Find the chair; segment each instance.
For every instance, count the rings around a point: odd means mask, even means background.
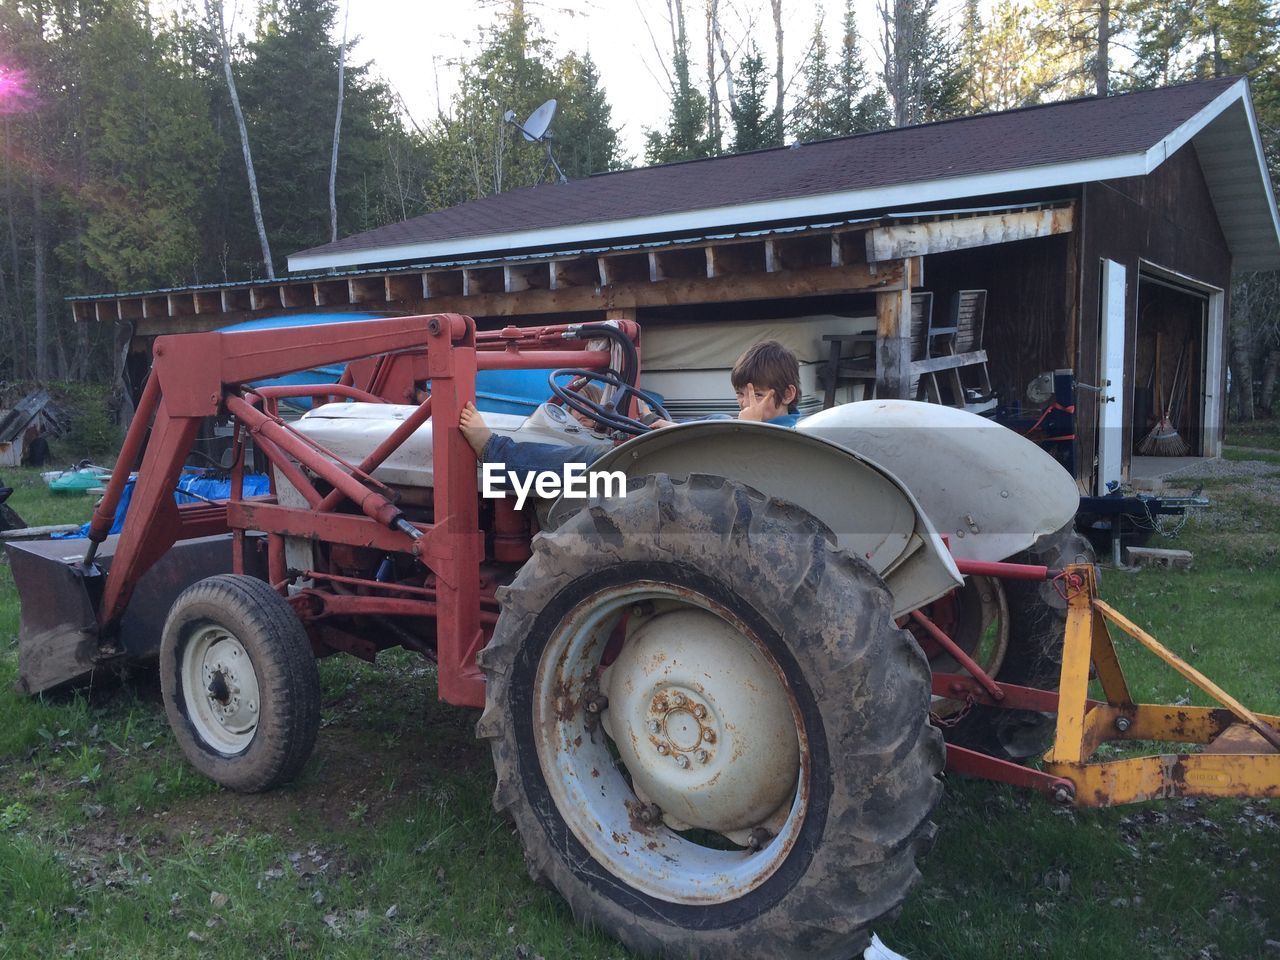
[[[877,337],[873,334],[835,334],[823,336],[823,341],[829,344],[828,358],[823,373],[825,388],[823,410],[835,405],[835,395],[840,380],[858,380],[868,382],[867,397],[873,397],[877,375],[874,347]],[[925,359],[928,355],[931,332],[933,292],[923,291],[912,295],[911,317],[909,330],[912,361]],[[935,374],[924,375],[913,373],[909,385],[909,398],[915,399],[919,396],[921,380],[925,378],[933,402],[940,402]],[[843,357],[845,344],[868,343],[872,345],[872,355]]]
[[[957,291],[952,299],[951,316],[955,332],[950,344],[949,354],[960,356],[974,354],[973,362],[963,365],[976,369],[980,395],[977,399],[981,402],[989,401],[993,395],[987,364],[986,354],[982,349],[987,291],[983,289]],[[951,370],[951,385],[955,393],[955,405],[963,407],[967,401],[961,367]]]

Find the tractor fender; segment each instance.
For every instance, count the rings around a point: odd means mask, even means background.
[[[680,480],[694,474],[709,474],[739,481],[769,496],[795,503],[829,526],[839,546],[867,562],[883,578],[893,594],[895,616],[913,610],[953,590],[962,580],[941,538],[907,487],[891,472],[854,451],[819,437],[772,425],[735,421],[700,421],[673,426],[637,437],[614,449],[592,465],[592,471],[619,471],[631,478],[663,473]],[[549,512],[553,520],[565,510],[576,510],[580,503],[561,500]]]
[[[1041,536],[1058,530],[1072,521],[1079,505],[1079,492],[1073,476],[1040,447],[1015,432],[981,416],[938,404],[901,400],[867,400],[833,407],[802,420],[796,429],[805,435],[822,438],[862,455],[903,480],[938,531],[949,538],[950,553],[960,559],[998,562],[1029,548]]]

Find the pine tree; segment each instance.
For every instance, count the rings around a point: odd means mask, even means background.
[[[248,124],[271,247],[279,256],[327,241],[329,236],[328,181],[337,93],[339,45],[332,39],[337,13],[335,0],[275,0],[261,7],[256,37],[245,47],[246,60],[238,72],[238,82]],[[344,234],[371,226],[365,182],[377,180],[384,155],[378,140],[387,130],[393,112],[385,89],[368,80],[366,67],[349,63],[344,72],[343,136],[339,148],[339,178],[337,194],[339,233]]]
[[[737,153],[780,145],[782,140],[770,96],[771,79],[764,62],[763,52],[752,42],[739,65],[736,80],[736,102],[730,110],[734,131],[729,151]]]
[[[965,99],[969,112],[983,112],[1011,109],[1036,102],[1041,98],[1035,75],[1027,66],[1034,61],[1034,51],[1031,45],[1028,7],[1020,0],[998,0],[991,12],[989,21],[984,26],[979,20],[976,31],[966,22],[964,44],[970,64],[966,77]]]
[[[665,130],[646,130],[646,161],[651,164],[664,163],[712,156],[715,146],[709,129],[708,104],[706,98],[690,81],[689,46],[681,2],[675,2],[674,47],[672,62],[673,89],[669,117]]]
[[[846,135],[882,129],[890,125],[891,119],[884,91],[874,88],[865,67],[852,0],[846,0],[842,29],[840,54],[835,73],[835,85],[832,101],[833,124],[832,135]]]
[[[612,120],[612,108],[602,85],[598,68],[589,53],[580,56],[570,52],[559,61],[555,70],[557,81],[555,89],[561,104],[554,127],[557,160],[570,179],[619,168],[624,165],[621,142]]]
[[[551,132],[554,155],[570,179],[622,166],[621,146],[596,65],[589,55],[568,54],[557,60],[536,19],[527,16],[521,0],[513,0],[492,28],[483,33],[480,49],[474,57],[457,65],[461,71],[460,88],[447,113],[433,124],[422,146],[428,157],[427,202],[430,207],[450,205],[469,199],[544,182],[552,176],[543,145],[530,143],[503,116],[510,110],[522,123],[534,109],[552,97],[558,101]]]
[[[822,9],[818,8],[808,53],[801,67],[801,90],[799,99],[791,114],[791,132],[796,141],[803,142],[824,139],[837,133],[833,95],[836,79],[828,60],[828,52],[824,34]]]
[[[1092,95],[1096,90],[1095,60],[1100,10],[1099,0],[1032,0],[1027,22],[1030,42],[1036,54],[1030,77],[1031,84],[1048,99],[1060,99]]]
[[[948,118],[962,112],[966,65],[961,62],[957,42],[936,22],[937,0],[880,0],[882,60],[884,64],[883,79],[895,126],[899,126]]]
[[[86,110],[87,149],[84,245],[79,249],[65,251],[64,260],[69,268],[79,258],[113,290],[186,283],[200,251],[198,215],[200,198],[215,180],[216,142],[206,117],[204,91],[198,79],[175,60],[173,38],[164,32],[151,33],[135,5],[123,3],[104,9],[104,16],[85,37],[82,49],[82,105]],[[122,58],[119,51],[130,50],[130,56]]]

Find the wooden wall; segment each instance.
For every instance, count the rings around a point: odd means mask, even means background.
[[[1140,259],[1229,292],[1232,260],[1193,147],[1187,144],[1147,177],[1085,183],[1077,222],[1080,242],[1079,331],[1075,368],[1080,379],[1096,384],[1100,375],[1098,358],[1101,261],[1108,258],[1124,265],[1127,271],[1126,318],[1128,337],[1123,395],[1128,418],[1132,416],[1134,343],[1137,326],[1137,296]],[[1077,477],[1091,489],[1096,442],[1097,398],[1084,390],[1077,397]],[[1133,423],[1126,422],[1123,452],[1126,475],[1132,443]],[[1225,392],[1225,363],[1217,389]],[[1206,425],[1208,430],[1221,430],[1221,423]],[[1230,305],[1224,302],[1224,317]]]
[[[987,289],[987,312],[983,343],[988,352],[990,377],[1005,404],[1021,399],[1029,382],[1041,372],[1072,366],[1071,353],[1075,293],[1073,248],[1075,233],[931,256],[926,259],[923,288],[934,292],[935,325],[941,325],[949,315],[952,295],[959,289]]]

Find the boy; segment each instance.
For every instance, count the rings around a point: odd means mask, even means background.
[[[765,340],[755,344],[740,356],[731,372],[731,379],[739,409],[738,419],[793,427],[799,419],[798,408],[800,394],[798,361],[794,353],[775,340]],[[605,441],[566,447],[534,442],[521,443],[492,433],[473,403],[468,403],[460,415],[460,429],[480,461],[506,463],[509,470],[521,472],[547,470],[558,471],[566,463],[592,463],[614,447],[612,443]],[[674,425],[672,421],[656,419],[649,425],[652,430]]]
[[[800,397],[798,360],[794,353],[776,340],[764,340],[753,345],[739,357],[731,371],[730,377],[740,411],[737,419],[763,422],[792,428],[799,420],[798,406]],[[673,425],[671,421],[655,420],[650,428],[659,428]]]

